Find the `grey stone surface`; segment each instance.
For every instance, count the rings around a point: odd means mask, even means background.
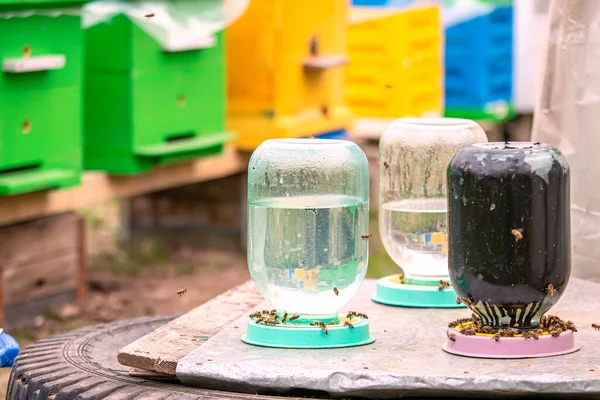
[[[297,389],[324,391],[333,396],[356,396],[376,398],[423,395],[472,396],[494,397],[522,395],[600,397],[600,333],[590,328],[593,322],[600,322],[600,284],[572,278],[565,293],[550,313],[575,322],[579,330],[576,334],[576,341],[581,344],[581,351],[568,355],[537,359],[503,360],[474,359],[447,354],[440,348],[445,340],[447,322],[459,317],[471,316],[467,309],[416,309],[383,306],[369,300],[376,286],[374,281],[365,281],[355,298],[343,309],[360,311],[368,313],[372,334],[377,338],[374,344],[355,348],[316,350],[273,349],[245,345],[239,338],[245,331],[247,317],[242,317],[178,362],[177,376],[186,385],[250,393],[263,390],[281,392]]]

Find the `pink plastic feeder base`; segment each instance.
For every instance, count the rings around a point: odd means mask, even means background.
[[[450,328],[448,334],[454,334],[454,342],[448,337],[446,342],[442,347],[444,351],[457,355],[476,358],[493,358],[502,359],[535,358],[562,355],[572,353],[580,349],[580,345],[575,342],[573,332],[569,330],[561,333],[559,337],[553,337],[549,334],[541,336],[537,339],[520,337],[501,337],[497,342],[492,335],[483,335],[469,336],[461,334],[454,328]]]

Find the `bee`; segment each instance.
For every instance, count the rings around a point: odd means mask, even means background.
[[[299,318],[299,315],[297,314],[290,316],[289,319],[291,321],[295,320]]]
[[[550,297],[554,296],[556,291],[555,290],[554,286],[552,284],[548,284],[545,290],[549,297],[550,295]]]
[[[383,164],[386,170],[387,170],[390,166],[389,162],[385,161],[384,162]]]
[[[347,315],[346,316],[347,319],[351,319],[354,316],[366,319],[368,319],[368,317],[366,314],[354,311],[349,311]]]
[[[306,212],[310,212],[315,215],[317,214],[317,210],[314,208],[306,208],[305,210]]]
[[[187,290],[186,288],[182,288],[180,289],[176,292],[180,297],[184,295],[186,292],[187,294]]]
[[[460,323],[457,321],[450,321],[452,322],[448,323],[448,326],[449,328],[457,326]]]
[[[348,327],[353,329],[354,327],[354,325],[348,321],[345,321],[344,326],[348,326]]]
[[[146,19],[147,18],[151,18],[155,16],[155,13],[147,13],[149,14],[145,14]]]
[[[460,304],[462,303],[462,299],[459,297],[457,297],[456,302],[456,304]]]
[[[557,328],[555,329],[550,331],[550,333],[552,336],[553,337],[559,337],[562,332],[562,330],[561,328]]]
[[[519,228],[521,229],[513,229],[512,228],[511,233],[515,238],[515,242],[517,242],[522,239],[523,239],[523,234],[522,236],[523,230],[523,229]]]
[[[273,326],[277,325],[277,321],[273,320],[274,319],[265,318],[261,318],[256,320],[257,324],[258,323],[261,323],[265,325]],[[259,321],[260,319],[260,322]]]
[[[259,318],[261,316],[261,312],[257,312],[250,314],[249,318],[250,317],[251,318]]]
[[[524,333],[523,336],[525,339],[529,339],[532,338],[538,341],[539,337],[537,330],[532,330]]]
[[[339,295],[339,291],[337,287],[335,287],[334,286],[333,291],[337,297]]]
[[[439,291],[441,291],[445,289],[450,287],[450,283],[449,285],[448,281],[442,280],[440,280],[440,286],[438,288]]]
[[[282,324],[285,324],[288,317],[288,313],[286,312],[285,312],[282,317]]]
[[[269,311],[269,315],[270,314],[274,316],[277,316],[277,311],[274,309],[273,309]]]
[[[471,326],[464,326],[460,331],[461,334],[469,336],[476,335],[476,333],[475,329]]]
[[[506,338],[507,337],[513,337],[518,334],[519,334],[519,331],[516,329],[512,328],[508,328],[504,330]]]
[[[310,324],[312,326],[317,326],[322,328],[323,331],[327,336],[328,332],[327,325],[324,323],[320,321],[315,321]]]
[[[361,235],[361,238],[364,239],[368,239],[372,238],[372,234],[368,233],[368,234]]]
[[[455,340],[456,342],[456,335],[454,333],[450,333],[448,329],[447,331],[447,335],[448,339],[454,342]]]
[[[600,324],[593,323],[591,326],[596,330],[600,330]]]
[[[460,298],[461,302],[465,304],[467,306],[468,306],[472,305],[472,301],[468,298],[467,297],[464,297]],[[459,304],[461,303],[456,302]]]
[[[405,282],[404,276],[402,274],[400,277],[399,275],[399,280],[400,284],[404,284]]]
[[[469,322],[472,322],[471,318],[460,318],[455,321],[456,323],[461,325]]]
[[[486,334],[494,334],[497,332],[490,326],[484,326],[480,328],[480,332]]]

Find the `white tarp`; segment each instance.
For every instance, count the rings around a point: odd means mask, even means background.
[[[542,83],[537,102],[532,135],[533,139],[550,144],[560,149],[568,158],[571,168],[571,224],[573,256],[573,276],[600,281],[600,73],[600,0],[553,0],[550,9],[548,42],[543,64]]]
[[[112,0],[101,0],[86,4],[83,9],[82,26],[87,28],[96,24],[106,22],[120,14],[126,15],[137,25],[156,40],[166,50],[188,49],[206,46],[210,46],[214,33],[222,30],[231,24],[243,14],[248,6],[250,0],[218,0],[156,1],[140,1],[128,2]]]

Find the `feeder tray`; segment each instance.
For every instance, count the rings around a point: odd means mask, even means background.
[[[353,317],[349,319],[344,316],[340,315],[336,324],[328,325],[334,321],[322,320],[326,327],[314,326],[309,323],[301,320],[289,322],[284,324],[268,325],[258,323],[252,318],[248,318],[247,333],[240,338],[245,343],[263,347],[307,349],[352,347],[370,344],[376,340],[370,334],[368,319]]]
[[[439,279],[431,280],[411,280],[407,279],[404,283],[400,278],[399,274],[378,279],[376,291],[371,298],[374,302],[393,306],[427,308],[464,308],[464,304],[457,304],[456,301],[457,296],[455,290],[451,287],[443,289],[439,288],[440,283]]]
[[[444,351],[457,355],[475,358],[511,359],[528,358],[537,358],[561,355],[572,353],[580,349],[580,345],[575,342],[573,330],[562,331],[556,338],[546,331],[536,339],[524,337],[521,333],[511,337],[500,337],[497,341],[494,334],[477,333],[473,335],[467,335],[460,333],[455,327],[449,328],[446,342],[442,347]],[[460,329],[462,325],[456,325]]]

